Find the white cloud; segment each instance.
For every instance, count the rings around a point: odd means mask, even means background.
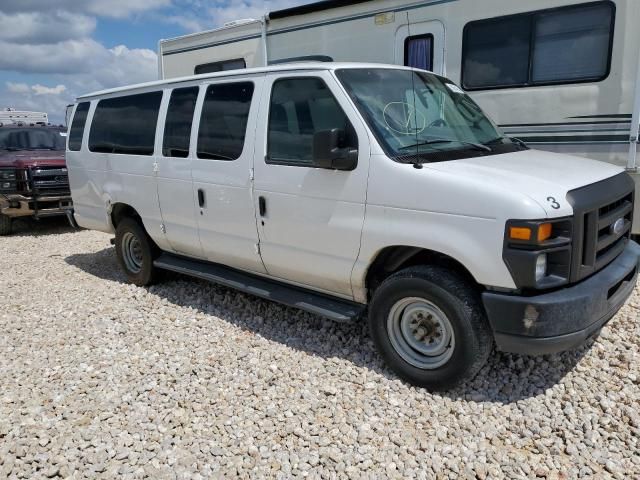
[[[0,40],[21,43],[37,44],[57,42],[69,39],[86,37],[92,33],[96,25],[96,19],[85,15],[62,11],[54,11],[52,12],[21,12],[10,14],[0,12]]]
[[[38,12],[47,13],[53,11],[61,11],[81,13],[116,18],[125,18],[132,14],[148,11],[170,6],[172,0],[44,0],[9,0],[3,2],[1,9],[5,12]]]
[[[17,83],[9,82],[10,81],[6,82],[7,91],[11,93],[19,94],[23,94],[31,92],[29,86],[25,83]]]
[[[59,95],[66,91],[66,86],[61,84],[54,87],[48,87],[40,84],[36,84],[31,86],[31,90],[37,95]]]

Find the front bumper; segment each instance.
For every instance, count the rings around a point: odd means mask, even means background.
[[[634,242],[629,241],[623,252],[609,265],[587,279],[577,284],[551,292],[529,297],[489,292],[483,293],[483,302],[494,333],[497,348],[502,351],[534,355],[552,353],[567,350],[578,346],[601,329],[620,309],[635,288],[640,264],[640,246]]]
[[[20,194],[6,194],[0,196],[0,213],[9,217],[31,217],[40,218],[61,215],[65,215],[68,210],[72,208],[72,199],[70,194],[58,195],[45,195],[28,197]]]

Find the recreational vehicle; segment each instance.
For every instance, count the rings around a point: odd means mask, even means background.
[[[0,111],[0,126],[17,125],[15,126],[36,125],[48,125],[48,117],[47,113],[43,112],[23,111],[19,111],[12,108],[6,108]]]
[[[368,313],[371,334],[383,358],[398,375],[416,384],[432,388],[448,388],[472,376],[482,367],[493,348],[521,353],[540,354],[573,348],[592,336],[618,311],[636,286],[640,247],[630,239],[634,193],[634,182],[622,168],[602,162],[530,149],[522,142],[505,137],[469,96],[450,80],[421,69],[380,64],[310,62],[189,76],[85,95],[77,99],[69,131],[66,155],[76,220],[81,226],[115,234],[115,254],[128,279],[139,286],[154,282],[160,269],[192,275],[340,321],[358,320]]]
[[[159,42],[159,74],[165,78],[300,60],[378,62],[416,67],[445,75],[467,92],[498,124],[507,135],[518,137],[535,148],[603,160],[627,168],[638,185],[637,165],[639,161],[637,151],[640,116],[640,36],[638,28],[640,0],[579,1],[575,0],[535,0],[521,1],[499,0],[327,0],[320,2],[272,12],[259,19],[233,22],[221,28]],[[634,233],[640,233],[640,211],[636,211]]]

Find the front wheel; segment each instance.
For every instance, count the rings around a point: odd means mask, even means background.
[[[116,229],[116,237],[115,244],[118,263],[125,273],[129,282],[139,286],[145,286],[153,283],[157,280],[158,274],[158,270],[154,267],[153,262],[157,256],[158,250],[140,223],[130,218],[125,218],[118,225]]]
[[[493,344],[492,335],[479,296],[473,287],[458,275],[441,267],[429,266],[419,266],[400,271],[383,282],[374,294],[370,307],[369,320],[371,335],[381,355],[391,369],[400,377],[415,385],[434,390],[449,389],[474,376],[486,362],[491,352]]]

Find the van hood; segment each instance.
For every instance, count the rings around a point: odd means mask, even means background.
[[[535,150],[528,150],[512,153],[425,164],[427,168],[504,188],[505,190],[518,192],[528,196],[541,206],[550,218],[571,215],[573,210],[565,197],[569,191],[607,179],[624,171],[621,167],[602,162],[579,157]]]

